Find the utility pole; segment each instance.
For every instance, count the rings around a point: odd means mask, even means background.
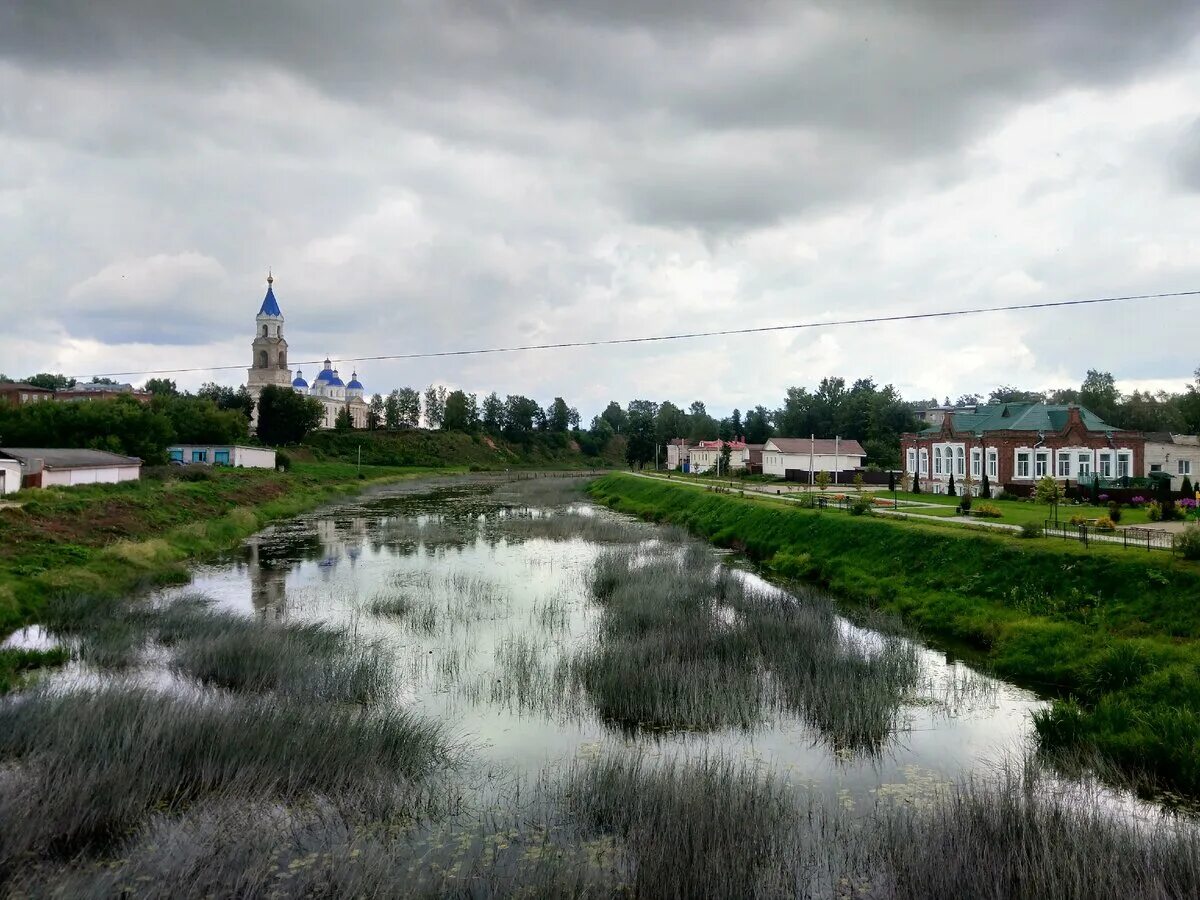
[[[840,435],[835,435],[835,449],[834,472],[834,482],[835,486],[839,483],[840,465],[839,452],[840,454]]]
[[[361,444],[359,444],[357,450],[357,474],[361,474]]]
[[[810,475],[810,492],[811,492],[815,483],[814,461],[815,449],[815,433],[810,433],[810,467],[809,471]]]

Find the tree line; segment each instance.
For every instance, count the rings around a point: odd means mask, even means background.
[[[104,450],[140,458],[151,465],[167,462],[167,448],[174,443],[229,444],[247,441],[251,402],[248,392],[208,384],[195,394],[175,392],[172,383],[170,392],[159,386],[148,404],[126,395],[69,402],[35,402],[17,406],[0,405],[0,443],[9,446],[85,448]],[[62,390],[73,386],[64,378],[54,389]]]

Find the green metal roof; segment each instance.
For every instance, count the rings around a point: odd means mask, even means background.
[[[974,412],[960,412],[951,414],[954,430],[981,433],[1005,430],[1047,432],[1061,432],[1068,424],[1070,407],[1066,405],[1054,405],[1038,403],[997,403],[978,406]],[[1079,406],[1080,416],[1085,427],[1090,431],[1102,432],[1116,430],[1087,409]]]

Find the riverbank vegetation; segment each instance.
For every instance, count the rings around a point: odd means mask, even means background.
[[[374,480],[420,474],[429,470],[363,467],[361,479],[355,465],[337,464],[297,464],[287,473],[256,469],[220,469],[175,467],[147,470],[141,480],[119,484],[28,490],[11,497],[17,504],[0,508],[0,636],[34,619],[48,598],[58,595],[117,596],[141,586],[187,581],[186,562],[231,548],[269,522],[304,511],[340,495],[358,491]]]
[[[1200,791],[1200,609],[1193,601],[1200,593],[1200,567],[1165,555],[1080,547],[1056,542],[952,530],[795,509],[770,500],[746,499],[622,475],[610,475],[593,483],[592,495],[617,509],[682,526],[721,545],[740,548],[778,576],[815,582],[850,600],[897,613],[923,633],[972,650],[997,673],[1056,696],[1053,708],[1035,721],[1046,749],[1092,748],[1132,772],[1144,772],[1194,796]]]
[[[358,561],[358,576],[383,562],[387,596],[329,596],[337,584],[321,579],[322,608],[308,609],[304,579],[287,587],[292,600],[241,615],[202,595],[176,591],[128,596],[55,595],[41,610],[46,632],[72,648],[95,644],[65,671],[0,701],[0,895],[195,898],[218,896],[507,897],[917,898],[960,895],[1062,898],[1196,895],[1200,888],[1200,838],[1192,822],[1151,815],[1141,820],[1084,783],[1064,781],[1033,759],[953,785],[940,770],[885,776],[874,790],[843,791],[777,752],[738,754],[742,736],[773,718],[788,717],[787,739],[830,745],[821,759],[848,776],[885,761],[886,734],[905,734],[895,710],[931,699],[919,673],[931,662],[881,613],[862,631],[837,618],[832,601],[816,589],[786,592],[722,564],[717,554],[679,530],[625,520],[625,541],[601,546],[574,570],[538,535],[491,535],[461,491],[441,507],[419,497],[363,504],[410,550]],[[512,703],[540,742],[527,768],[508,750],[489,753],[487,734],[459,735],[435,710]],[[503,559],[553,567],[578,591],[522,591],[533,568],[520,567],[508,583],[443,538],[454,529],[503,546],[531,539],[530,553]],[[497,492],[509,510],[579,520],[577,479],[530,479]],[[584,722],[605,721],[608,738],[565,744],[537,713],[572,697]],[[481,670],[491,687],[468,685],[444,708],[412,673],[417,663],[444,673],[447,693]],[[438,543],[433,555],[411,548],[411,535]],[[423,608],[437,611],[432,629],[413,622]]]

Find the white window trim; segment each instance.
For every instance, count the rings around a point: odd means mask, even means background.
[[[1071,465],[1073,457],[1073,452],[1068,449],[1061,449],[1055,452],[1055,457],[1054,461],[1055,469],[1055,477],[1059,479],[1069,479],[1071,476]],[[1066,464],[1066,473],[1062,471],[1064,461]]]
[[[971,457],[971,469],[972,477],[977,479],[981,477],[983,469],[982,452],[979,448],[972,448],[970,455]]]
[[[966,472],[965,463],[965,449],[963,445],[957,445],[954,450],[955,464],[955,471],[958,476],[965,477]]]
[[[1115,463],[1113,451],[1107,450],[1101,450],[1096,452],[1096,472],[1100,478],[1107,479],[1114,478],[1113,473],[1115,469]]]
[[[1125,448],[1119,448],[1116,452],[1116,459],[1115,470],[1117,478],[1128,477],[1133,477],[1133,453],[1131,449]],[[1124,473],[1120,470],[1124,462]]]
[[[987,461],[989,478],[998,478],[998,450],[992,449],[987,451]]]
[[[1052,453],[1047,449],[1035,449],[1033,456],[1033,476],[1035,480],[1045,477],[1049,472]]]
[[[928,450],[922,448],[919,452],[919,474],[926,475],[929,470]]]
[[[1096,471],[1095,460],[1095,452],[1088,448],[1081,448],[1074,451],[1074,455],[1073,472],[1076,479],[1091,478]],[[1083,456],[1087,456],[1087,471],[1083,472],[1080,462]]]
[[[1033,464],[1034,466],[1033,448],[1028,447],[1014,448],[1014,480],[1032,480]],[[1021,475],[1021,455],[1027,456],[1027,461],[1028,470],[1026,474]]]
[[[1177,474],[1181,476],[1185,475],[1190,476],[1191,472],[1191,460],[1189,459],[1182,458],[1177,460]]]
[[[911,448],[907,450],[906,464],[907,462],[906,471],[913,474],[916,471],[917,459],[917,453],[915,449]]]

